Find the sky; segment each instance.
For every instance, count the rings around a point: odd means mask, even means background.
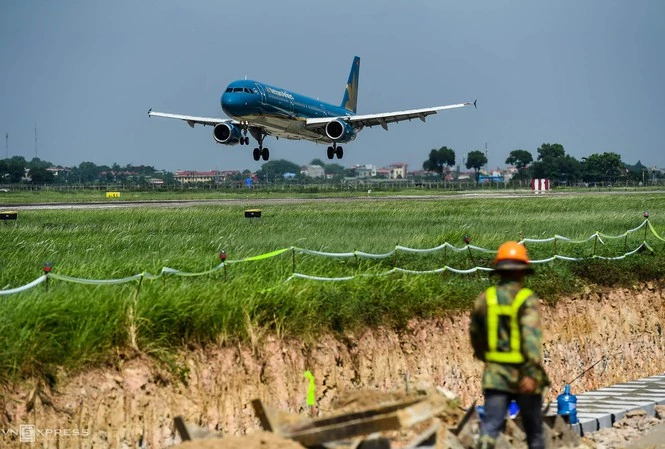
[[[231,2],[224,0],[113,0],[3,0],[0,4],[0,132],[8,136],[9,156],[37,157],[67,167],[89,160],[99,165],[147,165],[166,170],[258,170],[263,162],[253,161],[250,146],[227,146],[214,143],[211,126],[190,128],[184,122],[147,116],[148,110],[211,117],[224,117],[218,99],[229,82],[247,77],[339,105],[354,55],[361,56],[358,113],[377,113],[478,100],[478,108],[449,109],[422,121],[390,124],[388,133],[379,127],[363,129],[354,141],[344,145],[342,165],[408,163],[410,171],[421,168],[431,149],[446,146],[454,150],[459,164],[470,150],[487,150],[490,167],[503,167],[511,150],[526,149],[535,156],[541,143],[562,143],[567,153],[579,159],[595,153],[617,152],[625,163],[665,167],[665,0],[453,1],[412,0],[408,2],[364,1],[258,0]],[[267,138],[272,158],[306,164],[317,157],[327,162],[324,144]]]

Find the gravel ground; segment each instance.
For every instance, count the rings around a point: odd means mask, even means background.
[[[642,410],[633,411],[627,413],[625,418],[615,423],[612,428],[602,429],[585,437],[588,443],[597,449],[665,449],[665,406],[657,406],[655,416],[648,416],[646,412]]]

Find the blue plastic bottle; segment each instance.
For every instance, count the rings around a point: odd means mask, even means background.
[[[577,397],[570,392],[570,385],[566,384],[564,388],[564,392],[557,397],[557,414],[565,416],[569,416],[569,423],[574,424],[578,423],[577,414]]]
[[[519,407],[516,401],[512,400],[509,405],[509,407],[508,414],[510,419],[515,419],[519,412]]]

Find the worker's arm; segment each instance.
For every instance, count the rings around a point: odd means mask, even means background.
[[[483,292],[476,300],[471,314],[470,329],[470,338],[474,353],[474,357],[480,360],[484,361],[485,354],[487,351],[487,338],[486,315],[486,302],[485,295]]]

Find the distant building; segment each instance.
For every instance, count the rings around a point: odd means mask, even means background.
[[[55,177],[65,175],[71,172],[71,168],[58,166],[56,167],[50,167],[46,169],[47,171],[51,172]]]
[[[407,173],[408,164],[404,163],[394,163],[389,165],[389,178],[394,179],[406,179]]]
[[[312,178],[325,178],[325,170],[322,166],[318,165],[306,165],[301,167],[301,171],[300,173],[304,176]]]
[[[197,183],[212,182],[220,180],[222,177],[222,172],[218,171],[176,171],[174,176],[174,180],[183,184],[190,183]]]
[[[375,166],[370,164],[359,165],[357,164],[352,167],[353,170],[355,170],[357,178],[364,178],[375,177],[377,174],[377,170]]]
[[[480,174],[478,178],[478,182],[480,183],[497,182],[504,182],[504,178],[503,175],[502,175],[497,172],[493,172],[493,173],[489,175],[485,174]]]
[[[221,178],[224,180],[226,180],[234,176],[239,175],[242,173],[238,170],[223,170],[219,173],[221,173]]]
[[[387,168],[376,169],[376,176],[382,178],[389,178],[390,176],[391,170]]]

